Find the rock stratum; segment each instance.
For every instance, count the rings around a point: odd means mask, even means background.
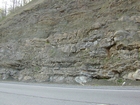
[[[77,82],[81,84],[86,83],[95,79],[105,79],[114,81],[120,79],[140,80],[140,4],[139,0],[35,0],[15,13],[10,15],[4,20],[0,22],[0,80],[6,80],[11,79],[19,81],[43,82],[64,83],[72,83]]]

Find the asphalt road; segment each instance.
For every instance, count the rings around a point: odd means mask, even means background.
[[[16,83],[7,83],[1,82],[0,85],[0,105],[140,105],[140,87],[93,87],[81,86],[53,85],[34,84]]]

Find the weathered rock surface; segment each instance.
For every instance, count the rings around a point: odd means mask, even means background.
[[[12,16],[6,19],[0,23],[0,79],[5,80],[10,79],[19,81],[44,82],[67,83],[72,83],[76,82],[82,84],[86,83],[95,79],[114,79],[120,78],[136,80],[140,80],[140,36],[140,4],[138,0],[71,0],[45,0],[39,3],[37,1],[29,4],[28,6],[21,11],[19,11]]]

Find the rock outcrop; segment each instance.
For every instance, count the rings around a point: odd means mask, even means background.
[[[31,3],[20,11],[9,17],[0,23],[0,79],[3,80],[11,79],[19,81],[44,82],[67,83],[72,83],[77,82],[83,84],[94,79],[108,79],[112,80],[121,78],[125,79],[140,80],[140,11],[140,5],[139,0],[45,0],[39,3],[35,2]]]

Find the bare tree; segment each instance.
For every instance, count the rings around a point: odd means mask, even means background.
[[[0,9],[0,19],[4,18],[6,16],[5,11],[4,9]]]
[[[7,14],[7,1],[5,1],[4,11],[5,17]]]
[[[32,1],[33,0],[10,0],[10,3],[7,2],[7,0],[3,0],[3,8],[5,16],[8,14],[6,13],[10,13],[15,11],[16,8],[17,10],[17,8],[25,5]]]
[[[2,16],[6,16],[7,14],[7,1],[5,0],[1,3],[3,4],[3,8],[0,9],[0,11],[2,14]]]
[[[15,0],[11,0],[12,4],[12,9],[14,12],[15,8]]]

